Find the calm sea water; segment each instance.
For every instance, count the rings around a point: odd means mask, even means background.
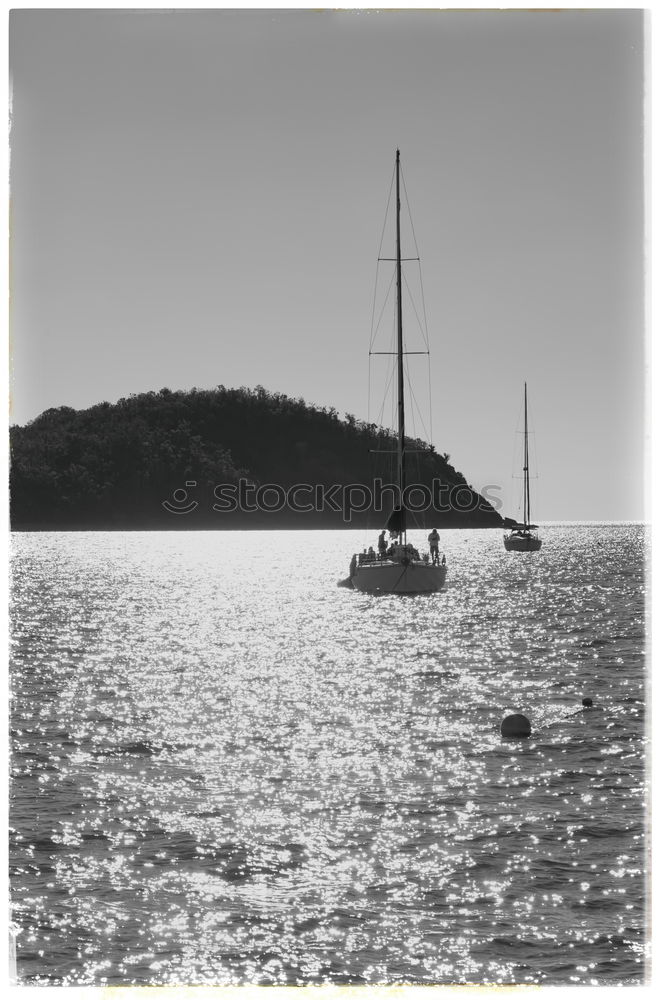
[[[37,984],[298,983],[638,983],[645,978],[644,540],[641,526],[547,527],[541,553],[507,554],[497,531],[442,532],[450,569],[446,590],[437,595],[372,597],[336,588],[355,546],[376,540],[354,532],[21,534],[14,537],[12,708],[11,872],[20,979]],[[500,738],[499,723],[514,710],[528,715],[534,732],[523,742]],[[580,711],[584,695],[594,700],[593,710]]]

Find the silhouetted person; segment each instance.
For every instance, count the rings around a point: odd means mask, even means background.
[[[430,547],[431,562],[435,565],[439,563],[439,546],[440,536],[435,527],[428,536],[428,540]]]
[[[378,550],[379,556],[381,560],[385,558],[387,554],[387,541],[385,537],[386,533],[386,528],[381,533],[378,538]]]

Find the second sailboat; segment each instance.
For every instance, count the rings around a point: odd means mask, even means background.
[[[538,551],[542,545],[542,541],[536,534],[537,525],[530,524],[530,483],[529,462],[528,429],[527,383],[524,383],[524,440],[523,463],[523,524],[516,524],[504,538],[504,545],[506,550],[511,551],[527,552]]]

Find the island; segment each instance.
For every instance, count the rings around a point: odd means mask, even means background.
[[[395,506],[396,433],[346,414],[261,388],[226,388],[222,385],[210,390],[148,392],[78,410],[65,406],[48,409],[24,426],[10,427],[10,523],[14,530],[158,530],[382,527]],[[440,528],[502,528],[505,521],[490,502],[472,489],[444,454],[416,439],[406,441],[409,521]]]

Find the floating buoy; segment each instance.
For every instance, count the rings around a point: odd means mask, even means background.
[[[593,702],[592,698],[588,697],[584,697],[582,700],[582,704],[585,708],[589,708],[593,707]]]
[[[531,728],[530,721],[523,714],[514,714],[503,718],[501,725],[501,735],[504,737],[525,738],[531,735]]]

